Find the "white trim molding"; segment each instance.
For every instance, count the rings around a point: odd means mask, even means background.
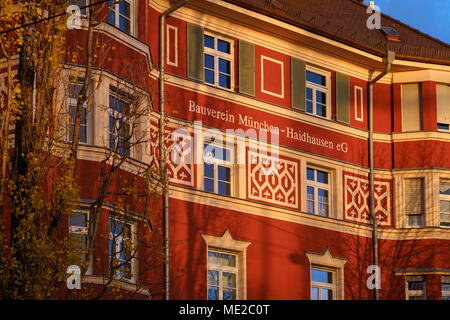
[[[167,31],[166,29],[167,35],[167,54],[166,52],[167,60],[167,65],[178,67],[178,30],[177,26],[167,25]],[[170,51],[170,42],[171,44],[170,30],[174,30],[174,45],[175,49],[174,52],[175,56],[174,57],[174,61],[171,60]]]
[[[363,88],[359,86],[354,86],[354,106],[355,116],[355,120],[362,122],[364,121],[364,111]],[[358,92],[359,90],[360,103],[359,107],[358,105]],[[358,106],[360,109],[360,117],[358,117]]]
[[[214,236],[205,234],[201,234],[202,238],[205,240],[207,248],[206,249],[206,261],[208,261],[208,251],[216,249],[220,250],[224,250],[234,254],[238,257],[237,261],[238,275],[238,287],[237,285],[238,292],[237,296],[239,300],[246,300],[247,296],[246,253],[247,247],[252,243],[246,241],[236,240],[232,237],[228,229],[220,236]],[[206,281],[208,275],[206,274]],[[206,273],[208,268],[207,264]]]
[[[330,249],[326,246],[322,252],[323,253],[308,252],[304,252],[310,263],[310,270],[314,267],[323,267],[333,269],[336,275],[336,284],[335,282],[336,290],[336,300],[344,300],[344,266],[348,259],[346,258],[336,257],[332,255]]]
[[[261,56],[261,92],[279,98],[284,99],[284,88],[284,65],[283,61],[278,60],[262,55]],[[264,60],[266,60],[280,65],[281,67],[281,93],[278,93],[267,90],[264,89]]]

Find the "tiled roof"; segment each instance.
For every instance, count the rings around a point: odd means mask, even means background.
[[[432,37],[382,13],[381,22],[381,27],[392,27],[399,33],[400,37],[398,41],[390,40],[379,30],[375,29],[371,30],[366,27],[366,22],[369,16],[366,12],[367,6],[363,4],[361,0],[224,0],[226,1],[298,26],[310,31],[381,56],[389,49],[396,52],[396,56],[403,59],[450,64],[450,45]]]

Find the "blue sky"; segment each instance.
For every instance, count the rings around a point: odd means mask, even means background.
[[[450,44],[450,0],[374,0],[375,4],[380,7],[381,12],[388,15],[421,31],[446,43]],[[365,0],[365,4],[369,4],[369,0]]]

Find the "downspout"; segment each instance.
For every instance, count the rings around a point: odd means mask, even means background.
[[[374,205],[374,159],[373,136],[373,85],[382,78],[388,73],[390,72],[391,66],[395,58],[395,52],[388,50],[386,58],[386,67],[384,71],[375,78],[369,82],[369,163],[370,171],[369,190],[370,198],[369,196],[370,215],[373,225],[373,255],[374,265],[378,267],[379,265],[378,235],[378,229],[377,222]],[[375,300],[379,300],[379,289],[376,285],[374,295]]]
[[[159,25],[160,33],[160,58],[159,62],[160,66],[159,87],[159,102],[161,117],[160,115],[159,141],[160,171],[164,187],[163,205],[164,221],[164,239],[165,261],[164,277],[165,299],[169,301],[170,295],[169,279],[170,266],[169,253],[170,255],[169,246],[169,184],[167,172],[165,155],[166,151],[164,140],[165,136],[165,82],[165,47],[165,20],[167,16],[186,4],[189,0],[184,0],[179,3],[171,7],[161,14],[160,19],[160,27]]]

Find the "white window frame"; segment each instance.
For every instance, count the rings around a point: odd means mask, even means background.
[[[330,91],[331,93],[330,86],[330,72],[325,71],[311,66],[306,66],[306,70],[320,75],[325,77],[326,81],[326,87],[305,80],[306,88],[311,88],[313,92],[312,95],[313,101],[312,99],[313,108],[312,113],[307,112],[307,105],[305,111],[306,113],[320,118],[329,119],[331,118],[331,102]],[[322,92],[326,94],[326,116],[324,117],[316,114],[316,91]],[[306,101],[307,101],[307,94],[305,97]]]
[[[81,86],[84,84],[78,81],[76,82],[69,82],[68,87],[69,85],[69,93],[67,99],[68,110],[69,116],[69,126],[68,135],[68,141],[72,141],[70,136],[71,130],[72,125],[71,110],[72,107],[76,108],[78,100],[78,99],[70,97],[70,92],[71,86]],[[88,107],[88,103],[87,100],[83,106],[86,110],[86,142],[80,141],[79,140],[79,144],[89,144],[90,139],[89,138],[90,133],[89,126]],[[81,126],[81,121],[80,123],[80,128]]]
[[[438,128],[438,131],[443,132],[450,132],[450,124],[444,123],[438,123],[438,125],[441,124],[449,126],[449,127],[448,131],[447,129],[444,129]]]
[[[111,230],[110,220],[118,221],[120,223],[130,225],[131,239],[133,246],[136,245],[136,222],[130,219],[125,219],[120,216],[110,214],[108,221],[109,225],[108,226],[108,271],[109,269],[110,260],[111,253],[109,250],[109,241],[114,240],[114,236],[112,235]],[[137,273],[136,258],[137,254],[132,257],[130,262],[131,268],[130,272],[131,276],[130,279],[114,275],[114,279],[131,283],[137,283]],[[120,243],[124,241],[122,235],[118,235],[120,236],[116,236],[116,249],[117,260],[120,261]]]
[[[79,213],[82,214],[86,215],[86,226],[84,227],[77,226],[71,225],[71,220],[69,216],[69,233],[71,234],[75,234],[86,235],[87,238],[88,236],[88,231],[89,215],[89,211],[83,210],[74,210],[73,214]],[[88,266],[86,267],[86,271],[85,275],[92,275],[93,273],[93,269],[94,259],[93,255],[91,255]]]
[[[408,228],[422,228],[426,226],[426,195],[427,197],[426,190],[426,181],[425,177],[421,176],[417,176],[415,177],[405,177],[403,180],[403,191],[404,205],[405,225]],[[422,179],[423,183],[423,191],[422,189],[423,195],[423,210],[422,214],[409,214],[406,210],[406,204],[408,200],[406,194],[406,180],[411,180],[414,179]],[[409,217],[411,216],[420,216],[422,217],[421,224],[414,224],[414,225],[409,223]]]
[[[310,271],[311,291],[311,296],[312,294],[312,288],[314,287],[318,288],[318,300],[322,300],[322,294],[321,289],[328,289],[332,291],[332,299],[330,300],[334,300],[337,296],[337,283],[336,285],[337,280],[336,275],[337,277],[336,269],[315,265],[311,265]],[[312,279],[312,269],[321,271],[330,272],[332,275],[332,283],[326,283],[314,281]]]
[[[242,241],[233,239],[228,229],[225,231],[222,236],[216,236],[201,234],[201,236],[204,240],[206,244],[206,260],[207,264],[206,271],[206,297],[208,297],[208,251],[214,251],[218,252],[222,251],[232,253],[236,255],[238,272],[236,298],[240,300],[247,300],[247,273],[246,269],[247,265],[246,260],[246,251],[251,242]]]
[[[444,195],[440,193],[439,194],[439,201],[446,201],[450,202],[450,195]],[[442,214],[440,210],[439,211],[439,215],[440,227],[446,228],[450,228],[450,224],[449,226],[446,226],[441,224],[441,214]],[[446,179],[440,179],[439,182],[439,189],[442,182],[450,183],[450,180]],[[450,216],[450,213],[448,213],[449,214]]]
[[[135,35],[135,11],[134,0],[122,0],[129,3],[130,7],[130,35]],[[120,29],[119,24],[119,16],[120,18],[119,7],[120,3],[115,3],[114,6],[115,20],[115,24],[111,24],[123,32],[127,34],[129,34],[124,30]],[[109,15],[107,18],[107,22],[109,23]],[[109,1],[108,4],[109,6]]]
[[[326,246],[321,253],[309,252],[304,252],[310,263],[310,280],[311,278],[311,269],[318,269],[318,267],[322,268],[326,268],[326,270],[335,272],[333,282],[335,286],[335,294],[333,294],[333,300],[344,300],[345,298],[344,283],[345,285],[344,272],[344,267],[348,260],[347,258],[336,257],[332,255],[330,249]],[[312,290],[311,291],[312,286],[310,284],[310,295]]]
[[[230,251],[226,251],[222,249],[208,248],[208,257],[209,259],[209,252],[212,252],[222,254],[231,255],[235,257],[236,266],[234,267],[230,266],[226,266],[215,264],[210,263],[208,259],[207,266],[207,270],[217,271],[219,275],[218,283],[218,287],[219,295],[218,300],[223,300],[223,291],[224,287],[223,278],[223,273],[230,273],[235,274],[236,278],[236,300],[240,299],[238,286],[239,282],[239,266],[238,268],[239,260],[238,253]],[[209,286],[208,282],[207,284],[208,288]]]
[[[116,138],[119,137],[119,144],[120,142],[120,137],[118,131],[120,128],[120,121],[116,120],[120,119],[126,123],[130,130],[134,130],[128,122],[130,120],[123,116],[123,113],[117,111],[111,108],[109,101],[110,96],[112,96],[116,99],[120,100],[126,104],[130,105],[129,99],[127,99],[125,91],[110,85],[108,92],[108,130],[107,134],[108,140],[108,147],[111,151],[111,134],[110,130],[109,117],[112,116],[116,119],[115,123],[116,129]],[[122,156],[128,156],[129,158],[133,158],[133,149],[134,139],[133,135],[130,139],[128,148],[126,145],[123,147],[125,148],[124,152],[125,152]],[[127,154],[127,149],[129,150]]]
[[[410,300],[410,297],[423,297],[423,301],[427,299],[427,281],[426,276],[416,276],[412,275],[410,276],[406,276],[405,283],[406,296],[406,300]],[[423,290],[409,290],[409,282],[420,282],[418,281],[423,281]]]
[[[314,187],[314,213],[310,213],[307,211],[307,213],[319,216],[319,205],[318,190],[319,188],[328,191],[328,211],[327,216],[321,216],[324,217],[331,217],[332,208],[331,203],[332,205],[332,175],[330,170],[313,166],[315,165],[307,165],[305,173],[306,181],[306,193],[308,187]],[[328,173],[328,184],[321,183],[317,181],[317,170]],[[314,181],[309,180],[307,176],[307,172],[308,168],[314,170]],[[306,202],[308,205],[308,199],[306,196]],[[306,210],[309,210],[307,204]]]
[[[364,107],[363,92],[363,88],[355,85],[354,88],[354,104],[355,120],[362,122],[364,121]],[[359,91],[359,95],[361,104],[358,106],[358,93]],[[358,117],[358,109],[359,107],[361,116],[362,117]]]
[[[208,142],[204,140],[203,143],[202,154],[202,158],[204,154],[204,145],[206,144],[210,145],[230,151],[230,160],[226,161],[217,159],[213,159],[212,163],[214,170],[214,189],[213,193],[223,196],[233,196],[235,191],[234,184],[235,184],[234,177],[235,177],[234,172],[235,168],[234,167],[235,147],[230,147],[226,145],[226,142],[222,143],[212,142]],[[230,195],[222,195],[218,193],[218,185],[219,181],[218,176],[218,167],[220,166],[230,168]],[[202,178],[201,185],[202,183],[202,191],[209,192],[205,190],[205,186],[204,181],[206,179],[204,173],[205,159],[203,159]],[[225,182],[227,181],[219,180]]]
[[[448,298],[445,300],[450,300],[450,290],[448,290],[444,291],[442,287],[444,283],[450,283],[450,275],[441,275],[441,293],[442,299],[443,301],[445,296],[446,297]]]
[[[204,44],[204,38],[202,43],[204,50],[204,54],[212,55],[214,58],[214,84],[209,83],[205,81],[204,82],[209,85],[212,85],[219,88],[230,91],[234,91],[234,40],[226,37],[209,32],[205,31],[203,36],[209,36],[214,38],[214,46],[216,49],[207,48]],[[225,60],[230,61],[230,88],[223,87],[219,85],[219,57]],[[230,43],[230,53],[228,54],[217,50],[218,39]],[[202,72],[205,73],[206,66],[203,66]]]

